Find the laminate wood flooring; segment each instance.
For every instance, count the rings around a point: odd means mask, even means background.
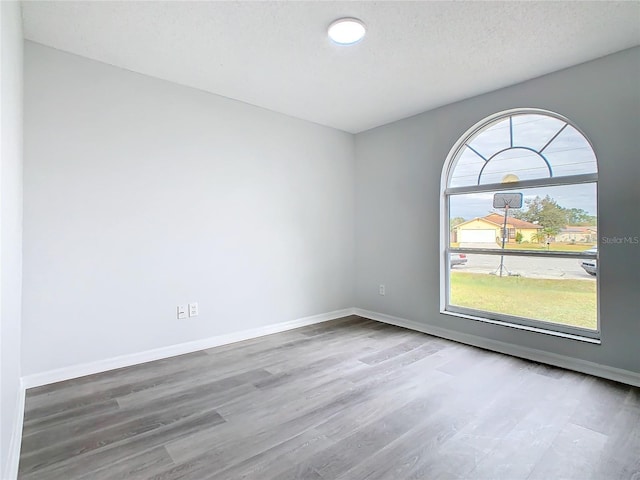
[[[640,479],[640,389],[483,350],[354,316],[207,350],[31,389],[27,392],[19,478],[25,480],[107,480],[124,479],[189,480],[226,479],[285,480],[402,480],[406,479],[541,480],[561,479],[592,480]]]

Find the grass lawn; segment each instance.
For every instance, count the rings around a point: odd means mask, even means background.
[[[536,279],[519,277],[500,277],[488,274],[457,272],[450,272],[450,304],[458,306],[530,318],[545,321],[581,327],[595,330],[597,326],[597,305],[596,282],[587,280]]]
[[[548,251],[580,252],[591,248],[596,244],[586,243],[579,244],[559,243],[554,242],[549,245]],[[513,250],[546,250],[548,246],[534,243],[520,243],[522,244],[513,243],[505,245],[506,249]]]

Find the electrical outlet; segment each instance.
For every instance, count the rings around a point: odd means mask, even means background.
[[[379,295],[384,296],[386,292],[386,289],[384,284],[380,284],[379,287]]]
[[[187,318],[187,305],[178,305],[177,308],[177,318],[179,319],[183,319]]]
[[[198,303],[196,302],[194,302],[189,304],[189,317],[199,316],[198,315],[199,312],[198,307]]]

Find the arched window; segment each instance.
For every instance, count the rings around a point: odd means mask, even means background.
[[[443,217],[443,290],[441,310],[445,313],[533,330],[596,340],[599,335],[597,297],[597,161],[593,148],[583,133],[565,118],[555,113],[534,109],[519,109],[496,114],[480,122],[464,134],[452,149],[444,166],[442,181]]]

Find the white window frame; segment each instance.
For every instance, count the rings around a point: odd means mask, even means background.
[[[467,130],[456,142],[446,158],[441,177],[440,262],[440,313],[477,321],[494,324],[599,344],[600,340],[600,275],[596,276],[597,314],[597,328],[594,330],[510,315],[456,306],[449,303],[450,285],[450,254],[454,253],[514,256],[527,256],[553,258],[573,258],[577,259],[598,258],[597,254],[581,252],[569,252],[510,250],[455,248],[450,246],[450,231],[449,198],[457,194],[493,191],[500,192],[525,188],[569,185],[587,183],[595,183],[598,196],[598,173],[536,179],[507,183],[498,183],[448,188],[449,177],[455,167],[454,162],[469,140],[486,127],[502,119],[513,115],[532,114],[544,115],[559,119],[576,129],[587,140],[595,156],[595,150],[588,137],[570,120],[552,111],[532,108],[518,108],[499,112],[483,119]]]

